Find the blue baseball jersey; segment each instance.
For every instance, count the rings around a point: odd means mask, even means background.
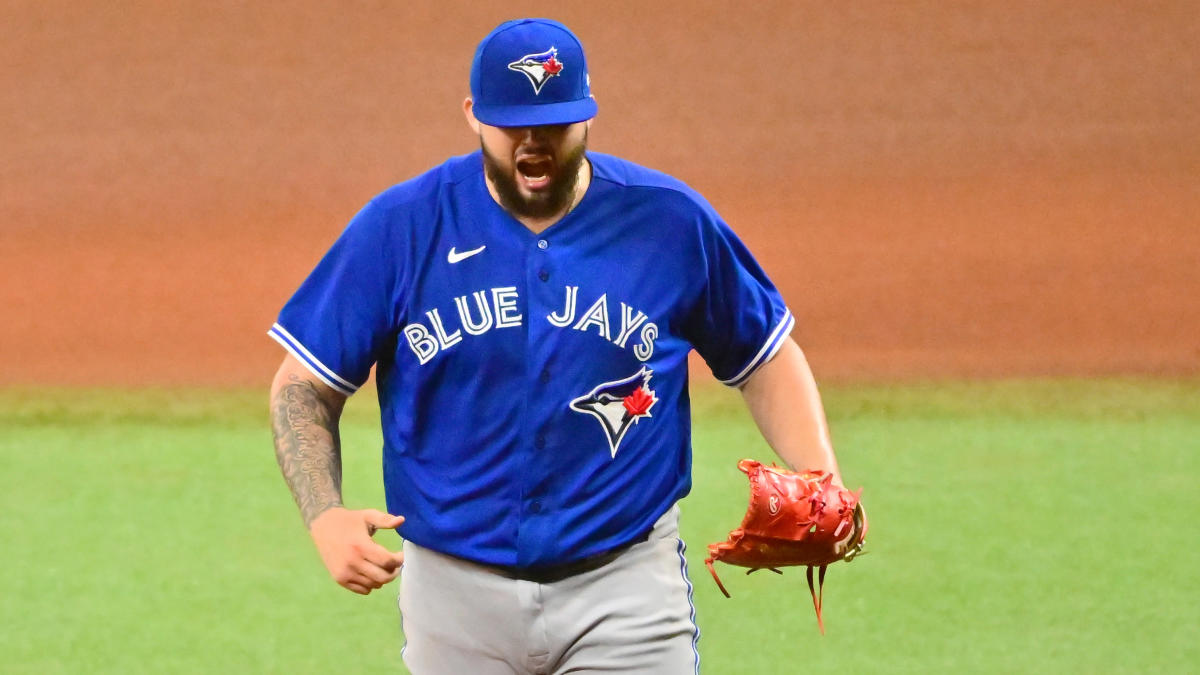
[[[608,155],[588,152],[593,178],[582,200],[563,219],[536,235],[494,202],[486,187],[481,155],[477,150],[384,191],[359,212],[282,311],[269,334],[327,384],[348,396],[364,383],[375,364],[383,433],[383,472],[389,512],[407,517],[399,533],[421,546],[482,563],[524,567],[571,562],[624,545],[645,535],[663,513],[690,490],[691,459],[687,356],[694,347],[724,384],[740,385],[780,347],[795,322],[777,290],[735,234],[697,193],[673,178]]]

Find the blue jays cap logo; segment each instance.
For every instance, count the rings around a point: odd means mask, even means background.
[[[618,447],[628,430],[642,418],[651,416],[650,409],[658,400],[654,391],[650,389],[649,384],[653,371],[644,367],[635,374],[621,380],[600,384],[588,393],[573,400],[569,407],[574,411],[592,415],[597,419],[605,432],[609,443],[612,457],[616,456]]]
[[[528,77],[535,91],[535,95],[539,95],[542,87],[552,77],[558,76],[564,68],[564,64],[557,60],[557,49],[552,46],[549,50],[539,53],[525,55],[516,61],[508,64],[508,69],[522,73]]]

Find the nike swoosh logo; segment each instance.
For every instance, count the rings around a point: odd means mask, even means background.
[[[466,251],[458,253],[453,246],[448,253],[447,259],[449,263],[454,264],[482,252],[486,248],[486,244],[470,251]]]

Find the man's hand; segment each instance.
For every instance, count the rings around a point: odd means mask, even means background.
[[[397,578],[404,560],[403,552],[394,552],[373,541],[371,537],[378,529],[394,529],[404,522],[404,516],[393,516],[374,509],[351,510],[338,506],[327,509],[312,521],[309,530],[322,560],[335,581],[345,588],[361,595],[366,595]]]

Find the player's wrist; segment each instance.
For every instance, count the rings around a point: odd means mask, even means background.
[[[348,510],[340,500],[325,504],[318,508],[306,513],[305,518],[306,526],[311,533],[318,521],[329,516],[331,512],[346,511]]]

